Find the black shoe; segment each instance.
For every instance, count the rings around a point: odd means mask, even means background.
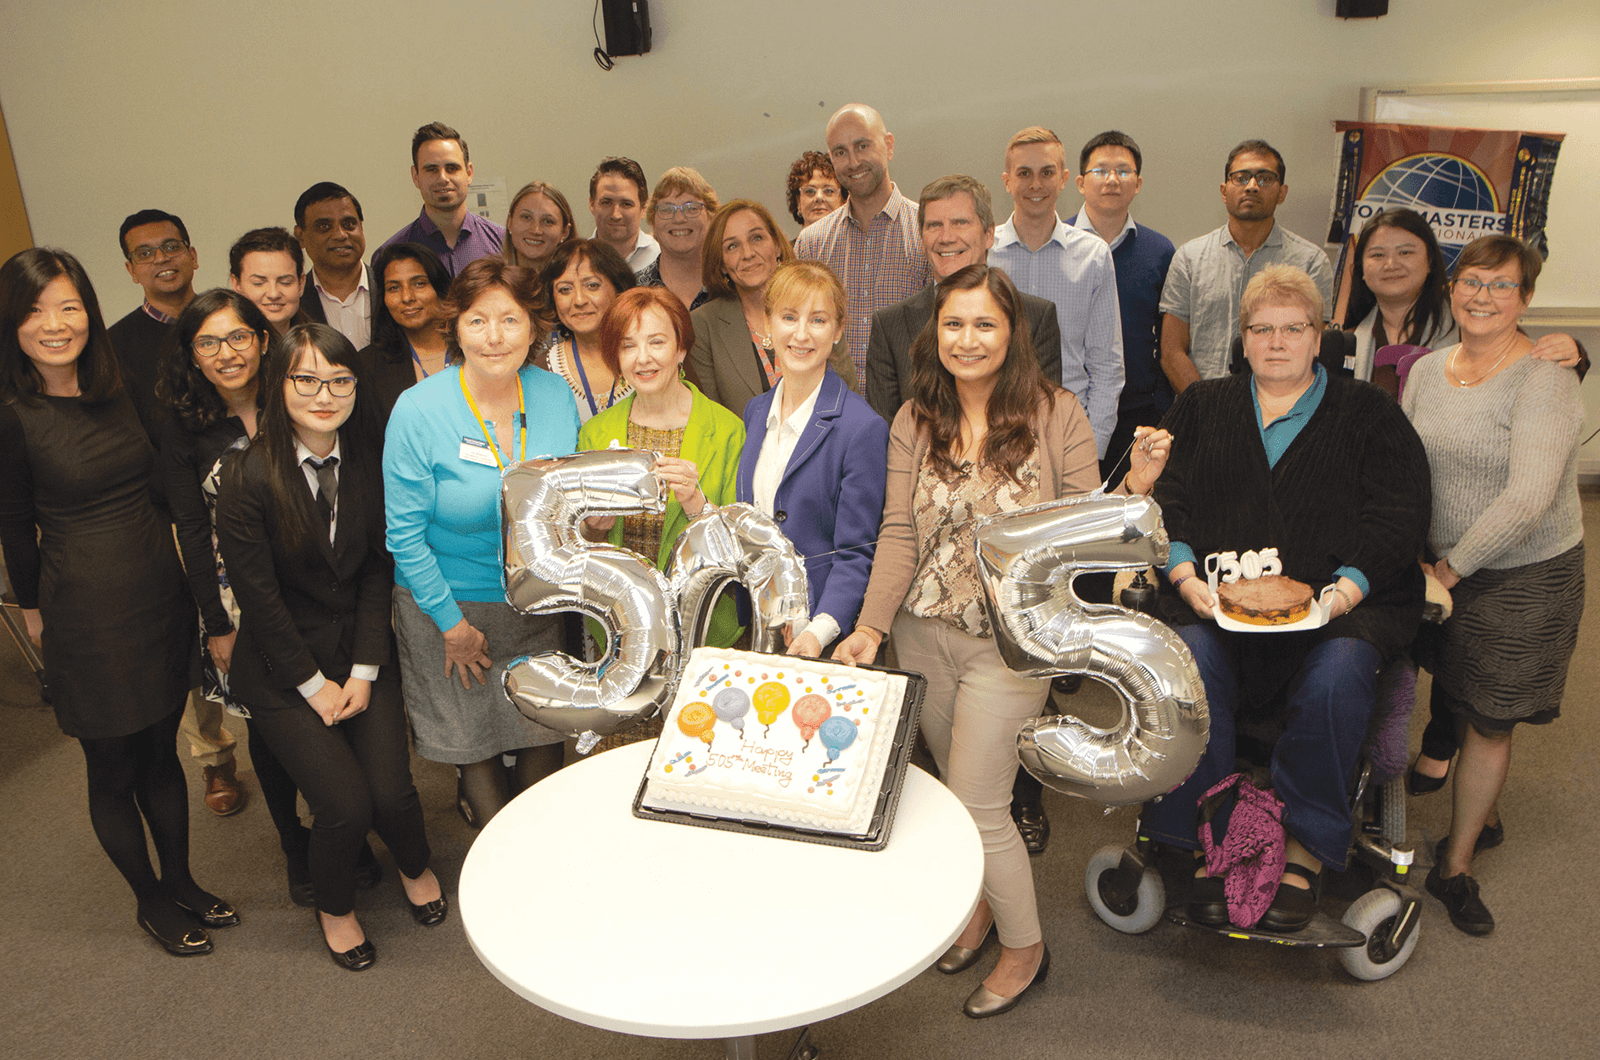
[[[1186,912],[1188,919],[1205,926],[1220,927],[1231,923],[1225,892],[1225,878],[1220,876],[1206,876],[1192,878]]]
[[[1474,855],[1501,845],[1505,839],[1503,820],[1493,825],[1487,825],[1482,828],[1474,845]],[[1445,860],[1449,839],[1448,835],[1439,841],[1435,849],[1435,862],[1441,862]]]
[[[213,928],[232,926],[240,924],[240,917],[231,903],[197,889],[196,894],[190,896],[190,901],[173,898],[174,904],[197,919],[204,927]]]
[[[296,905],[307,908],[315,907],[315,894],[314,887],[309,878],[297,879],[292,868],[288,875],[288,892],[292,902]]]
[[[1046,848],[1050,834],[1050,824],[1041,801],[1030,803],[1013,803],[1012,814],[1027,851],[1031,855],[1041,854]]]
[[[376,950],[369,938],[348,950],[341,952],[335,950],[327,943],[319,912],[313,909],[313,915],[319,934],[323,938],[325,947],[334,963],[347,970],[359,972],[371,967],[376,962]]]
[[[441,892],[441,897],[432,901],[421,904],[408,903],[414,918],[419,925],[430,927],[443,923],[447,919],[449,906],[447,898]]]
[[[190,956],[207,954],[212,951],[213,945],[207,933],[197,926],[188,926],[176,929],[159,930],[142,908],[136,915],[136,921],[141,928],[171,954],[175,956]]]
[[[981,1019],[999,1015],[1012,1009],[1028,991],[1046,979],[1050,966],[1050,956],[1047,945],[1043,950],[1039,965],[1029,983],[1015,995],[1008,997],[1001,997],[980,984],[966,1000],[963,1006],[963,1013],[970,1018]]]
[[[1055,677],[1052,681],[1052,691],[1064,695],[1074,695],[1080,690],[1083,679],[1083,674],[1068,674]]]
[[[375,887],[382,881],[382,869],[373,852],[368,841],[364,840],[358,858],[355,879],[358,889],[369,890]]]
[[[1465,933],[1476,936],[1488,935],[1494,930],[1495,920],[1479,897],[1479,884],[1473,877],[1465,873],[1446,878],[1440,875],[1441,866],[1436,864],[1425,880],[1425,888],[1444,905],[1454,926]]]
[[[1286,865],[1285,872],[1299,875],[1311,885],[1303,888],[1281,881],[1272,902],[1256,926],[1262,930],[1280,933],[1292,933],[1301,930],[1309,924],[1317,909],[1317,886],[1320,873],[1292,862]]]
[[[1418,771],[1415,759],[1408,773],[1407,782],[1408,793],[1414,796],[1426,795],[1437,791],[1443,788],[1449,778],[1450,761],[1447,759],[1447,769],[1445,775],[1437,778],[1429,776]]]

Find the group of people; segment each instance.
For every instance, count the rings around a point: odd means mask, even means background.
[[[524,459],[620,445],[653,451],[669,501],[661,514],[588,520],[583,530],[665,566],[683,527],[708,507],[740,500],[769,513],[807,562],[811,615],[783,631],[789,652],[864,664],[892,644],[896,665],[929,677],[921,729],[944,781],[970,811],[984,842],[983,900],[939,970],[971,968],[993,932],[1000,960],[963,1006],[975,1019],[1007,1011],[1049,970],[1028,858],[1048,837],[1037,784],[1016,768],[1016,729],[1046,706],[1051,684],[1007,669],[980,601],[973,542],[976,518],[1105,488],[1157,498],[1173,544],[1158,606],[1195,654],[1211,706],[1212,741],[1195,775],[1146,815],[1153,836],[1197,850],[1196,798],[1232,770],[1236,715],[1274,710],[1288,729],[1271,762],[1290,852],[1267,926],[1292,932],[1309,920],[1322,867],[1343,868],[1351,813],[1344,798],[1383,666],[1408,655],[1430,575],[1455,594],[1455,613],[1427,653],[1434,707],[1412,789],[1437,790],[1456,755],[1454,825],[1427,883],[1463,931],[1494,927],[1471,872],[1472,856],[1503,836],[1496,808],[1515,724],[1555,719],[1583,601],[1582,525],[1576,490],[1580,350],[1564,335],[1533,342],[1518,329],[1541,259],[1509,236],[1467,246],[1447,277],[1437,240],[1416,213],[1385,210],[1363,230],[1345,319],[1328,321],[1332,271],[1322,250],[1272,221],[1287,191],[1283,157],[1261,140],[1233,149],[1220,187],[1229,223],[1180,247],[1130,217],[1143,159],[1131,136],[1107,131],[1084,144],[1075,178],[1054,132],[1025,128],[1006,146],[1004,182],[1016,210],[997,225],[988,189],[966,174],[932,180],[913,203],[887,177],[894,139],[872,107],[849,104],[789,172],[787,206],[803,229],[793,243],[757,200],[721,200],[699,172],[676,166],[650,187],[636,161],[608,157],[589,182],[595,237],[581,240],[563,193],[537,180],[517,192],[504,228],[465,209],[472,168],[461,134],[436,122],[416,132],[411,173],[424,207],[366,263],[360,202],[339,184],[317,183],[296,202],[294,228],[250,231],[230,250],[230,287],[194,293],[195,250],[176,215],[145,209],[126,219],[119,240],[144,303],[108,330],[87,274],[66,251],[29,249],[0,267],[0,541],[31,637],[41,640],[56,716],[85,751],[95,834],[136,895],[138,924],[173,954],[203,954],[238,912],[189,876],[187,798],[175,747],[180,724],[203,761],[210,809],[234,813],[242,799],[221,712],[244,716],[261,793],[281,839],[291,899],[314,908],[330,955],[354,971],[377,958],[355,915],[355,887],[377,879],[368,830],[384,840],[418,923],[444,922],[449,905],[434,873],[407,749],[459,769],[458,809],[475,826],[562,764],[564,736],[521,716],[500,690],[505,665],[528,652],[604,650],[564,616],[523,616],[505,602],[499,556],[501,472]],[[1200,565],[1210,552],[1277,547],[1288,576],[1333,591],[1333,620],[1314,632],[1259,636],[1220,631]],[[1199,858],[1191,906],[1200,920],[1228,919],[1222,888]],[[735,645],[743,630],[730,598],[712,615],[708,643]],[[1399,344],[1437,351],[1396,369],[1383,351]],[[1055,204],[1074,179],[1085,203],[1069,223]]]

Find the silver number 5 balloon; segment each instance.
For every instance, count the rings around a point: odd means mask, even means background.
[[[598,664],[585,664],[560,651],[521,657],[510,664],[504,674],[505,693],[524,715],[555,730],[579,737],[578,749],[585,754],[600,738],[652,714],[672,701],[681,637],[671,591],[664,576],[634,551],[585,541],[578,528],[587,515],[625,515],[664,511],[666,493],[654,474],[655,454],[637,450],[611,449],[524,462],[506,471],[501,484],[506,600],[516,610],[532,614],[578,610],[604,626],[610,649]]]
[[[1210,720],[1204,690],[1193,656],[1175,632],[1154,618],[1113,605],[1086,604],[1072,589],[1071,580],[1077,573],[1135,568],[1167,562],[1168,542],[1157,505],[1147,498],[1095,495],[1050,503],[981,519],[976,536],[979,575],[997,645],[1009,668],[1032,677],[1077,673],[1099,678],[1118,692],[1124,708],[1120,725],[1100,730],[1075,716],[1046,716],[1026,722],[1018,736],[1018,753],[1024,767],[1052,788],[1110,806],[1137,804],[1170,792],[1191,775],[1206,745]]]

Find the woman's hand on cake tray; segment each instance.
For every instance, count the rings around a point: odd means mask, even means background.
[[[1194,563],[1185,563],[1174,569],[1170,579],[1179,594],[1197,615],[1204,618],[1213,617],[1213,600],[1206,580],[1198,576]]]
[[[1363,599],[1363,595],[1357,583],[1347,577],[1341,576],[1335,584],[1330,618],[1337,618],[1350,612]]]
[[[464,689],[470,689],[469,673],[481,685],[485,684],[484,671],[492,667],[492,660],[488,654],[486,637],[463,617],[454,627],[443,633],[446,659],[446,678],[454,672],[459,678]]]
[[[1130,494],[1147,495],[1161,475],[1170,455],[1173,437],[1167,430],[1149,427],[1137,427],[1135,433],[1135,442],[1130,453],[1130,469],[1124,480]]]
[[[840,643],[833,653],[832,660],[851,666],[871,662],[875,659],[884,635],[870,627],[858,625],[853,632]]]
[[[809,629],[803,632],[797,637],[792,635],[792,624],[784,626],[784,636],[788,655],[812,658],[819,658],[822,650],[822,646],[815,635]]]

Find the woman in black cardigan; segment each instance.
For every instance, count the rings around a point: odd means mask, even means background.
[[[396,858],[414,917],[426,926],[443,922],[448,907],[432,871],[418,795],[412,782],[390,623],[393,570],[385,547],[380,455],[372,401],[359,394],[361,362],[347,339],[325,324],[295,327],[272,352],[261,375],[266,398],[257,441],[225,466],[218,503],[218,541],[242,612],[230,675],[233,693],[250,708],[252,719],[307,799],[315,821],[308,855],[321,929],[334,962],[353,971],[370,967],[377,956],[352,912],[357,855],[369,827],[375,828]]]
[[[1306,925],[1315,909],[1315,882],[1323,864],[1345,868],[1351,822],[1346,792],[1373,709],[1378,668],[1407,648],[1420,621],[1424,581],[1418,564],[1431,510],[1428,463],[1422,445],[1398,406],[1377,387],[1327,373],[1316,361],[1323,307],[1315,286],[1303,272],[1288,266],[1268,266],[1250,282],[1241,300],[1241,322],[1251,373],[1194,384],[1182,393],[1162,424],[1175,437],[1171,459],[1155,491],[1173,547],[1160,611],[1194,653],[1210,702],[1211,740],[1194,776],[1145,813],[1144,822],[1153,838],[1196,849],[1196,798],[1234,771],[1234,717],[1281,702],[1285,735],[1277,741],[1271,765],[1274,790],[1283,803],[1289,863],[1261,927],[1290,932]],[[1332,621],[1306,632],[1228,632],[1217,627],[1202,563],[1209,553],[1277,548],[1284,574],[1319,591],[1333,583]],[[1221,878],[1206,878],[1200,869],[1189,914],[1207,924],[1228,922]],[[1219,840],[1226,815],[1216,817]]]

